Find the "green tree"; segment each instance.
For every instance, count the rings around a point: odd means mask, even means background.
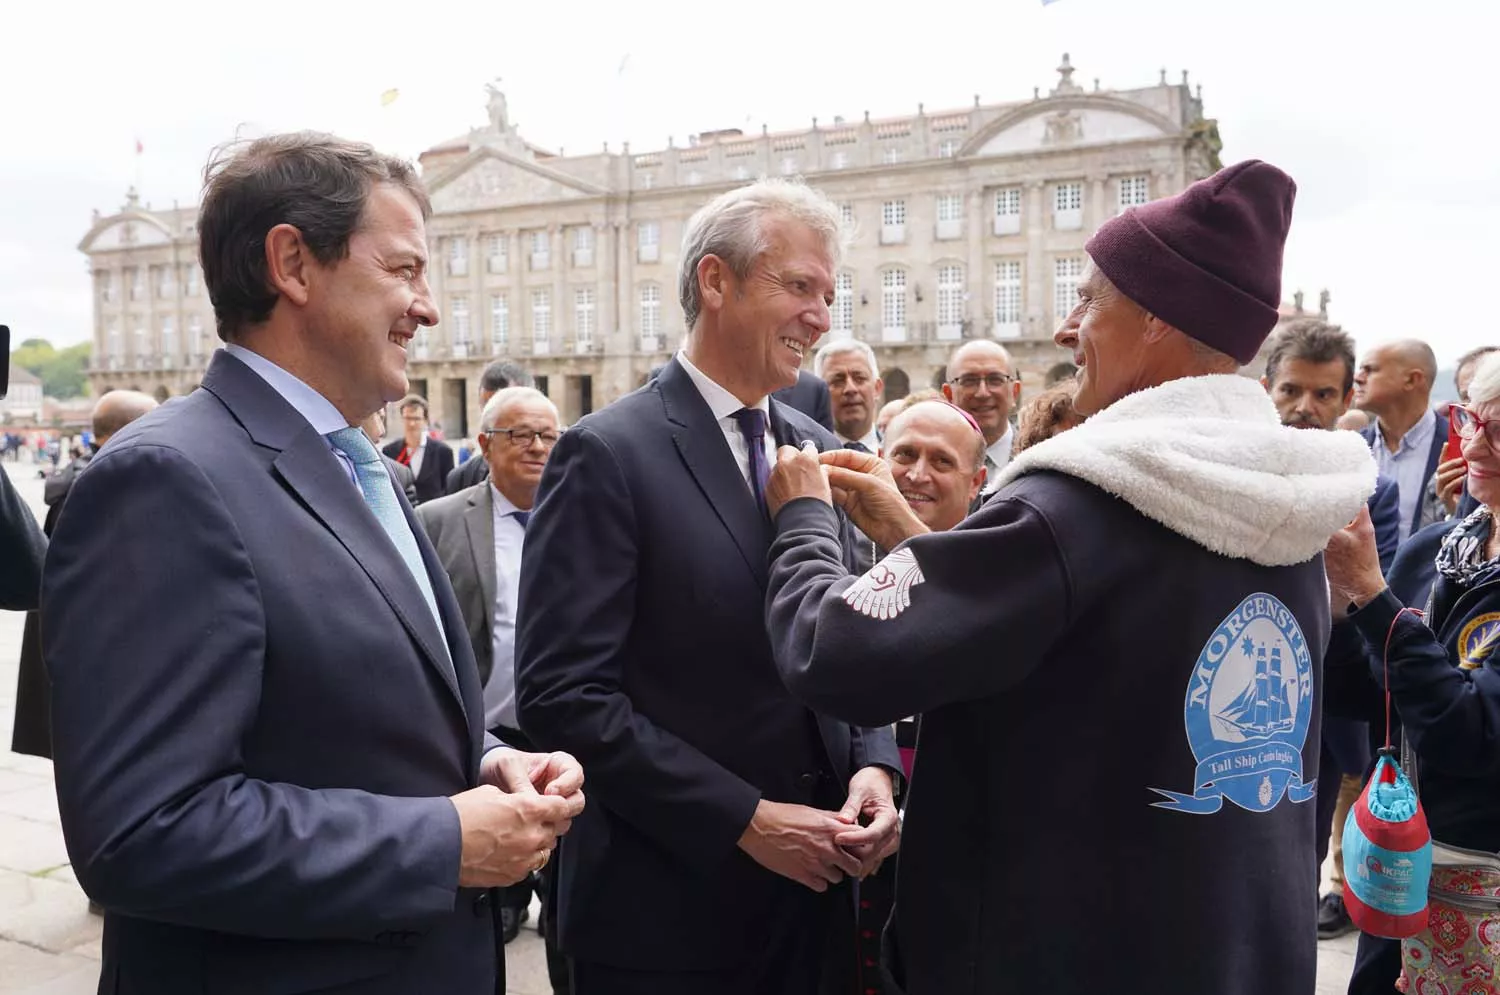
[[[81,343],[58,351],[48,340],[34,338],[23,341],[11,355],[11,364],[29,371],[41,379],[45,395],[58,398],[69,398],[83,395],[86,391],[86,368],[90,353],[89,343]]]

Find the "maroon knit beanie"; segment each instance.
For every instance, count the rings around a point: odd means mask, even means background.
[[[1246,364],[1251,361],[1277,322],[1280,301],[1282,259],[1296,192],[1295,182],[1277,167],[1251,159],[1222,170],[1174,196],[1131,208],[1102,225],[1084,247],[1097,266],[1125,296],[1187,335]]]

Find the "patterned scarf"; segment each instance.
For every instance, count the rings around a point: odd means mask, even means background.
[[[1472,586],[1479,574],[1494,565],[1500,558],[1488,561],[1485,557],[1485,547],[1490,534],[1492,522],[1488,508],[1483,505],[1445,535],[1435,562],[1436,569],[1445,578],[1465,588]]]

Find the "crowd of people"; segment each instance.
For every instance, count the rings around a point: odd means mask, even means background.
[[[941,388],[887,402],[875,352],[855,339],[824,344],[844,234],[838,208],[806,184],[764,179],[713,198],[688,223],[681,256],[682,349],[638,390],[568,427],[522,366],[497,360],[481,377],[479,433],[466,461],[430,430],[426,400],[407,393],[406,349],[418,327],[440,321],[427,280],[427,195],[409,166],[359,144],[302,133],[234,145],[211,163],[198,226],[204,274],[224,342],[194,394],[163,405],[117,391],[95,409],[96,452],[54,482],[45,537],[0,476],[5,608],[31,608],[14,747],[54,758],[62,825],[77,879],[105,917],[100,992],[504,992],[504,950],[539,894],[552,990],[597,995],[1198,991],[1240,995],[1313,992],[1318,939],[1349,931],[1340,829],[1384,739],[1388,688],[1435,837],[1466,855],[1500,850],[1495,808],[1500,692],[1488,655],[1499,640],[1500,352],[1476,349],[1459,364],[1459,405],[1434,410],[1435,356],[1417,340],[1357,351],[1344,330],[1310,317],[1278,329],[1260,381],[1241,375],[1277,325],[1281,263],[1297,188],[1274,166],[1250,160],[1109,221],[1090,239],[1077,304],[1056,334],[1078,373],[1031,396],[1001,342],[968,340],[948,358]],[[1351,992],[1418,991],[1497,967],[1482,927],[1500,915],[1469,905],[1412,941],[1362,936]],[[1438,885],[1500,901],[1500,867],[1440,868]],[[1332,843],[1335,886],[1319,897],[1320,867]]]

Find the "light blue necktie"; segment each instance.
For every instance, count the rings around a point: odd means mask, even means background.
[[[424,565],[418,545],[398,502],[391,481],[380,455],[361,428],[350,427],[329,433],[325,437],[333,447],[346,455],[352,461],[360,490],[366,504],[392,542],[418,586],[437,624],[440,636],[446,638],[431,582]]]

